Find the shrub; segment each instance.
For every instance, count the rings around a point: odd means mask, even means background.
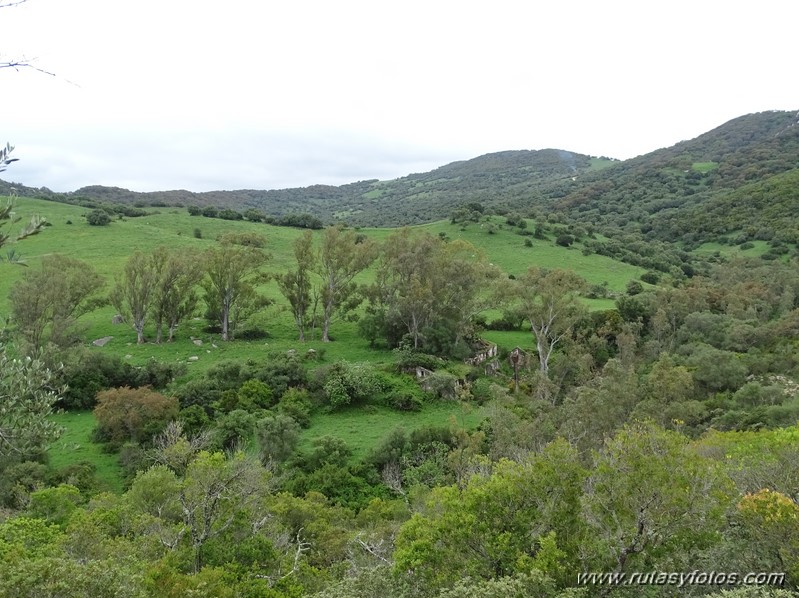
[[[108,213],[103,210],[99,209],[95,209],[86,216],[87,221],[89,225],[96,226],[104,226],[110,224],[111,218]]]
[[[660,277],[657,272],[648,271],[640,276],[640,280],[647,283],[654,285],[658,284]]]
[[[194,238],[201,239],[202,239],[202,232],[200,228],[194,228],[193,234]]]
[[[276,398],[281,397],[289,387],[304,387],[307,383],[307,373],[300,358],[296,354],[272,353],[264,364],[254,370],[254,377],[266,383],[273,391]]]
[[[634,296],[639,294],[644,291],[643,286],[640,282],[634,280],[630,280],[626,286],[626,292],[628,296]]]
[[[560,246],[566,247],[570,247],[573,243],[574,239],[571,235],[567,234],[560,234],[556,239],[556,244]]]
[[[364,402],[374,398],[384,390],[386,386],[384,379],[380,376],[370,364],[360,363],[353,364],[346,361],[341,361],[328,368],[324,375],[323,389],[328,403],[335,408],[354,403]]]
[[[97,405],[93,411],[98,423],[98,434],[101,439],[118,446],[126,441],[139,442],[151,439],[153,435],[160,433],[169,421],[178,415],[178,400],[173,397],[166,397],[148,387],[139,388],[121,387],[100,392],[97,396]]]
[[[81,351],[70,356],[74,359],[66,364],[63,375],[63,381],[67,388],[61,396],[59,406],[65,409],[73,409],[80,410],[92,408],[96,403],[96,396],[100,391],[114,387],[138,387],[138,374],[135,368],[118,357],[97,353]]]
[[[246,411],[251,412],[261,409],[267,409],[273,406],[275,402],[273,390],[263,382],[256,379],[249,379],[239,389],[237,393],[237,407]]]
[[[388,398],[388,405],[392,408],[401,411],[419,411],[422,409],[424,402],[422,397],[415,393],[407,389],[403,389],[392,392]]]
[[[298,388],[289,388],[280,399],[277,408],[279,413],[292,417],[301,427],[306,428],[310,425],[310,417],[312,406],[310,398],[307,390]]]
[[[220,236],[217,240],[223,243],[230,243],[243,246],[259,248],[265,247],[267,241],[265,236],[254,232],[248,231],[249,232],[229,233]]]
[[[215,444],[219,448],[225,450],[229,450],[241,443],[245,443],[252,435],[255,424],[255,417],[251,414],[241,409],[236,409],[227,414],[218,421],[214,433]]]
[[[455,390],[457,379],[454,375],[448,372],[435,372],[424,380],[424,388],[434,396],[434,397],[447,400],[455,398]]]
[[[195,436],[211,425],[211,421],[204,409],[199,405],[195,404],[180,410],[178,417],[183,425],[183,431],[187,437]]]
[[[272,461],[282,462],[292,455],[299,441],[300,425],[291,417],[282,413],[260,419],[257,423],[256,430],[262,462],[266,463]]]

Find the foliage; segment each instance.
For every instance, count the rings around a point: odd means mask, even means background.
[[[141,344],[145,342],[144,333],[144,328],[151,313],[153,299],[159,275],[159,259],[152,255],[146,255],[140,251],[136,251],[126,262],[123,272],[116,277],[116,283],[110,295],[109,299],[118,312],[131,320],[137,335],[137,343]]]
[[[330,342],[330,326],[334,317],[345,317],[360,304],[362,299],[354,280],[356,276],[370,265],[376,257],[377,249],[376,245],[370,238],[360,242],[354,230],[346,230],[341,227],[327,227],[323,235],[316,262],[317,273],[322,279],[318,290],[318,294],[322,310],[322,342]]]
[[[300,427],[292,417],[280,413],[275,415],[266,417],[258,421],[256,425],[256,433],[261,453],[261,459],[265,464],[271,461],[280,462],[285,461],[294,451],[298,443]]]
[[[138,388],[123,387],[101,391],[97,396],[97,405],[93,410],[98,423],[98,433],[100,438],[117,446],[127,441],[138,442],[146,442],[163,429],[166,424],[178,415],[178,400],[173,397],[166,397],[147,387]]]
[[[56,254],[43,257],[40,269],[28,269],[12,288],[9,297],[13,319],[20,335],[24,340],[29,352],[34,352],[50,343],[61,349],[72,346],[80,340],[80,332],[77,328],[77,319],[101,305],[103,301],[96,295],[105,282],[88,263]]]
[[[296,262],[296,270],[291,270],[275,276],[279,290],[288,301],[299,333],[299,341],[305,341],[305,330],[309,323],[309,311],[312,305],[312,288],[310,275],[316,263],[316,257],[313,251],[313,236],[309,230],[302,236],[297,238],[294,244],[294,255]]]
[[[540,371],[546,375],[549,370],[549,362],[555,348],[570,332],[571,328],[582,316],[584,310],[576,298],[576,293],[584,288],[585,281],[572,272],[560,270],[547,271],[536,267],[530,267],[526,273],[516,281],[513,291],[520,305],[520,311],[530,323],[536,343]]]
[[[93,226],[105,226],[111,223],[111,217],[105,210],[101,209],[95,209],[90,212],[86,217],[87,223]]]
[[[47,367],[38,359],[27,357],[21,359],[11,358],[0,349],[0,457],[9,462],[16,460],[24,461],[34,457],[41,457],[48,446],[60,436],[61,428],[49,418],[62,390],[56,386],[56,373]]]
[[[325,369],[323,387],[326,402],[333,408],[339,408],[350,404],[367,402],[376,398],[385,388],[385,381],[370,365],[362,363],[352,363],[345,361],[341,361]]]
[[[205,255],[206,277],[203,287],[205,291],[205,300],[213,317],[221,326],[222,341],[233,340],[236,329],[252,312],[265,304],[264,298],[257,294],[255,287],[263,277],[260,272],[260,268],[270,257],[256,248],[242,246],[229,243],[223,243],[216,247],[208,250]]]

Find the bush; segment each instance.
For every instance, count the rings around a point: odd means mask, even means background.
[[[273,391],[276,398],[281,397],[289,387],[304,387],[307,383],[307,373],[300,358],[296,354],[278,353],[272,353],[268,358],[266,362],[259,367],[255,368],[252,376],[266,383]]]
[[[392,392],[389,396],[387,401],[389,406],[394,409],[401,411],[409,411],[413,412],[420,411],[424,404],[423,398],[412,391],[403,389]]]
[[[237,408],[251,412],[272,407],[275,403],[274,394],[271,388],[261,381],[256,379],[250,379],[243,384],[239,389],[237,393]]]
[[[248,231],[250,232],[228,233],[220,236],[217,240],[223,243],[230,243],[242,246],[261,248],[265,247],[267,240],[265,236],[254,232]]]
[[[626,292],[628,296],[634,296],[639,294],[644,291],[643,286],[640,282],[634,280],[629,280],[626,286]]]
[[[97,396],[97,405],[93,411],[98,423],[98,434],[99,438],[117,446],[127,441],[136,442],[146,441],[162,431],[166,424],[178,415],[178,400],[173,397],[166,397],[148,387],[135,389],[128,387],[121,387],[100,392]]]
[[[556,244],[560,246],[566,247],[570,247],[574,243],[574,239],[571,235],[567,234],[560,234],[556,239]]]
[[[104,226],[110,224],[111,218],[108,213],[103,210],[99,209],[95,209],[86,216],[87,221],[89,225],[96,226]]]
[[[199,405],[192,405],[180,410],[178,416],[179,420],[182,422],[184,434],[188,437],[192,437],[197,435],[210,426],[211,421],[204,409]]]
[[[217,421],[217,425],[214,431],[214,438],[216,446],[220,449],[225,450],[230,450],[240,444],[246,443],[252,436],[256,420],[255,416],[241,409],[235,409]]]
[[[658,284],[660,279],[659,275],[655,272],[651,271],[648,271],[640,276],[640,280],[647,283],[654,285]]]
[[[310,425],[310,418],[312,407],[311,401],[307,390],[298,388],[289,388],[280,399],[277,408],[279,413],[292,417],[301,427],[306,428]]]
[[[60,407],[66,409],[82,410],[93,408],[96,403],[96,397],[99,392],[109,388],[126,386],[131,387],[138,387],[138,374],[135,368],[118,357],[85,351],[80,351],[72,355],[72,360],[66,364],[63,374],[63,382],[67,388],[61,396]]]
[[[341,361],[328,368],[323,374],[324,378],[323,388],[326,401],[333,407],[336,408],[353,403],[361,403],[377,397],[386,387],[385,381],[370,364],[360,363],[353,364],[346,361]]]
[[[202,239],[202,232],[200,228],[194,228],[193,234],[194,238],[201,239]]]
[[[299,440],[300,426],[292,417],[282,414],[275,415],[266,417],[258,421],[256,427],[256,432],[260,448],[261,460],[265,463],[272,461],[282,462],[292,455]]]

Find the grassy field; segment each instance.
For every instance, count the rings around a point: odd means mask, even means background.
[[[161,245],[202,249],[212,246],[218,236],[226,232],[256,231],[266,236],[268,250],[272,257],[267,267],[270,271],[281,272],[293,266],[292,243],[303,231],[297,229],[245,222],[235,222],[191,216],[183,208],[158,208],[145,217],[116,220],[106,227],[89,227],[83,216],[88,209],[66,204],[23,198],[18,201],[17,213],[24,219],[35,213],[44,215],[52,224],[44,232],[17,245],[30,267],[35,267],[44,255],[59,253],[90,262],[107,280],[106,291],[111,288],[115,274],[120,271],[126,259],[136,250],[149,251]],[[114,337],[101,349],[91,348],[125,357],[136,365],[153,358],[166,361],[184,361],[195,355],[200,359],[189,366],[192,372],[201,371],[220,359],[256,358],[271,351],[326,349],[327,360],[347,359],[353,361],[390,359],[390,355],[372,350],[357,334],[357,326],[346,322],[335,323],[331,331],[336,342],[325,344],[312,340],[303,345],[295,341],[296,333],[285,302],[273,282],[263,286],[261,292],[274,300],[274,304],[253,317],[252,325],[269,332],[269,337],[261,341],[219,342],[215,336],[204,332],[205,322],[198,319],[182,324],[174,343],[135,345],[135,333],[129,326],[111,324],[114,310],[109,306],[85,316],[87,347],[95,339],[108,336]],[[611,292],[622,292],[628,281],[640,276],[642,269],[598,255],[583,255],[579,245],[568,248],[558,246],[551,240],[533,240],[533,247],[524,247],[525,239],[503,224],[503,218],[494,218],[496,232],[490,235],[481,224],[471,224],[464,228],[444,221],[416,227],[434,234],[444,233],[449,239],[463,239],[481,249],[489,260],[509,274],[518,275],[531,266],[572,269],[592,284],[605,284]],[[23,273],[23,268],[4,266],[0,281],[0,315],[8,312],[8,290]],[[362,229],[363,233],[380,242],[392,233],[392,229]],[[592,309],[612,308],[612,299],[586,300]],[[361,275],[361,282],[370,282],[375,272],[368,271]],[[194,346],[190,337],[203,340],[202,347]],[[201,229],[202,239],[194,238],[194,229]],[[493,335],[495,341],[501,343],[501,335]]]
[[[693,252],[699,255],[710,256],[717,254],[726,258],[743,257],[759,257],[768,251],[770,247],[767,241],[751,241],[753,247],[742,250],[740,246],[734,245],[722,244],[715,242],[711,242],[705,243],[696,248]]]
[[[300,441],[300,449],[310,450],[314,439],[328,435],[343,439],[353,450],[353,459],[363,458],[385,438],[387,434],[397,427],[409,431],[428,426],[448,426],[453,423],[461,428],[474,429],[484,418],[483,410],[468,404],[451,402],[442,402],[428,405],[420,412],[400,412],[380,407],[371,407],[364,409],[349,409],[329,414],[318,414],[312,417],[311,425],[303,434]]]
[[[161,245],[207,249],[222,233],[252,231],[265,235],[271,258],[266,270],[280,273],[293,266],[292,242],[304,231],[255,223],[190,216],[184,208],[148,208],[149,216],[114,220],[108,227],[90,227],[83,216],[90,210],[71,205],[24,198],[18,200],[17,213],[25,220],[35,213],[45,216],[53,226],[14,247],[33,269],[45,255],[59,253],[90,262],[106,280],[106,292],[112,287],[114,277],[134,250],[150,251]],[[372,349],[357,333],[357,325],[351,322],[335,322],[331,330],[334,342],[322,344],[316,337],[303,344],[296,341],[296,329],[274,281],[262,286],[261,293],[275,300],[273,305],[255,316],[250,324],[269,333],[265,339],[222,343],[216,335],[204,332],[205,322],[198,317],[182,324],[173,343],[136,345],[134,332],[129,326],[111,324],[114,310],[108,306],[84,317],[86,345],[91,350],[120,356],[137,366],[152,358],[162,361],[187,363],[187,380],[223,359],[258,360],[276,351],[316,349],[326,364],[341,360],[387,363],[393,360],[391,352]],[[604,285],[613,293],[623,292],[628,281],[639,277],[644,270],[599,255],[583,255],[579,243],[569,248],[557,246],[552,239],[532,239],[533,247],[525,246],[526,237],[516,234],[517,229],[504,225],[504,218],[492,218],[494,232],[490,235],[486,224],[453,225],[446,220],[416,227],[432,234],[468,241],[484,252],[488,260],[510,274],[519,275],[531,266],[572,269],[592,285]],[[453,416],[464,427],[474,428],[482,417],[480,410],[470,411],[452,402],[426,406],[420,413],[401,413],[378,407],[314,416],[311,427],[302,434],[301,448],[309,448],[314,438],[330,434],[345,439],[359,457],[365,455],[395,426],[414,428],[427,425],[447,425]],[[96,463],[99,477],[114,490],[121,487],[116,459],[89,441],[94,422],[91,412],[56,416],[67,432],[51,452],[51,462],[58,467],[86,459]],[[485,337],[505,348],[533,349],[534,339],[529,332],[488,331]],[[24,268],[2,265],[0,280],[0,315],[8,313],[8,290],[24,272]],[[381,242],[394,231],[390,229],[361,229],[369,237]],[[613,299],[585,300],[591,309],[611,309]],[[107,336],[114,337],[103,347],[92,346],[92,340]],[[368,282],[374,278],[374,269],[361,274],[360,282]],[[201,238],[195,237],[195,229],[199,229]],[[202,340],[199,347],[192,340]]]
[[[102,446],[91,441],[91,434],[96,424],[94,416],[91,412],[69,412],[56,414],[53,419],[64,428],[64,432],[58,441],[50,448],[49,455],[50,464],[57,469],[63,467],[83,461],[88,461],[94,464],[96,468],[96,477],[105,489],[115,492],[122,492],[121,471],[116,455],[104,452]]]

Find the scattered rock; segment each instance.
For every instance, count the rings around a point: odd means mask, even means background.
[[[117,314],[112,317],[112,324],[117,325],[124,323],[124,318],[121,314]]]
[[[127,354],[126,356],[125,354],[125,359],[131,359],[132,357],[132,355],[131,354]]]
[[[194,345],[198,346],[202,346],[203,345],[203,341],[200,339],[195,339],[192,341]]]
[[[195,362],[199,360],[199,357],[197,356],[190,356],[187,361],[191,362]]]
[[[102,347],[110,341],[113,337],[114,336],[107,336],[99,339],[97,339],[93,341],[93,345],[97,346]]]

